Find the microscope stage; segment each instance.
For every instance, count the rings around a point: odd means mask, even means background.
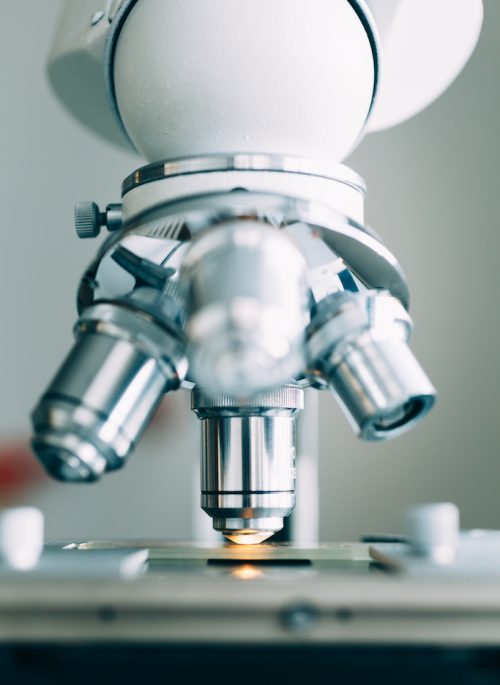
[[[483,577],[480,582],[441,573],[420,575],[388,572],[370,559],[368,544],[354,543],[329,543],[310,548],[283,544],[266,544],[254,547],[229,545],[199,545],[153,541],[128,541],[124,542],[94,542],[48,545],[37,568],[27,573],[0,570],[0,643],[98,643],[227,644],[274,644],[452,646],[500,646],[500,576]]]

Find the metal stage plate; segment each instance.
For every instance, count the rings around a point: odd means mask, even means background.
[[[368,545],[347,543],[322,544],[314,548],[269,544],[251,548],[229,545],[201,546],[153,541],[72,543],[48,546],[38,570],[22,573],[3,571],[0,576],[0,643],[147,643],[236,645],[241,644],[274,644],[474,647],[500,645],[500,578],[482,578],[480,582],[467,582],[467,578],[449,578],[445,575],[420,577],[389,573],[369,560]],[[148,550],[146,563],[137,553],[139,549]]]

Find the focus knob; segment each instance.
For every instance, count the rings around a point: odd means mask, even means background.
[[[93,238],[98,236],[102,225],[101,214],[98,205],[94,202],[80,202],[75,205],[75,226],[78,237],[84,239]]]
[[[98,206],[95,202],[80,202],[75,205],[74,215],[75,217],[75,226],[78,237],[82,239],[94,238],[98,236],[102,227],[106,226],[110,232],[115,231],[120,229],[122,224],[122,208],[120,204],[108,204],[105,212],[101,212]]]

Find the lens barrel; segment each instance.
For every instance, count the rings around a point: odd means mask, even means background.
[[[213,527],[230,539],[239,543],[260,542],[282,528],[284,517],[291,513],[295,505],[295,418],[303,407],[303,391],[295,385],[289,385],[245,399],[236,400],[232,397],[208,392],[196,387],[192,395],[192,407],[202,422],[201,507],[213,518]]]
[[[173,328],[168,330],[149,317],[138,311],[115,303],[100,303],[86,309],[76,326],[76,342],[59,371],[32,414],[34,433],[32,443],[33,449],[48,472],[58,480],[73,482],[98,480],[105,472],[120,468],[136,444],[158,407],[164,393],[177,388],[186,372],[186,363],[182,335]]]
[[[356,432],[364,440],[384,440],[393,438],[407,431],[424,417],[434,405],[436,392],[407,343],[412,327],[412,321],[399,300],[382,291],[366,291],[357,293],[342,292],[328,297],[320,303],[318,310],[308,329],[309,374],[318,386],[318,378],[329,386],[341,405]]]

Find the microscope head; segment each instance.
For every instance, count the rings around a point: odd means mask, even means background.
[[[104,225],[111,231],[80,283],[76,345],[33,413],[35,452],[51,474],[64,481],[91,481],[123,465],[150,421],[164,393],[183,387],[192,389],[192,407],[202,424],[201,504],[216,528],[234,542],[251,544],[262,541],[280,529],[295,504],[295,422],[303,406],[303,388],[329,389],[337,399],[359,437],[370,441],[396,437],[417,423],[434,406],[435,390],[407,345],[413,325],[408,313],[409,289],[397,260],[364,221],[365,182],[339,162],[353,149],[366,130],[404,119],[443,90],[465,62],[480,31],[481,3],[475,0],[456,10],[459,20],[444,67],[422,68],[411,94],[407,96],[393,67],[397,60],[409,69],[416,57],[404,44],[390,61],[393,35],[411,37],[408,8],[413,19],[423,16],[422,3],[379,0],[257,0],[251,3],[231,0],[132,0],[113,3],[109,12],[96,12],[84,27],[84,12],[92,3],[67,4],[49,66],[52,83],[69,108],[101,134],[132,144],[151,163],[130,175],[123,183],[121,208],[111,205],[102,214],[94,204],[79,206],[76,218],[80,237],[96,236]],[[92,108],[68,81],[77,74],[94,96]],[[448,0],[433,3],[433,19],[443,22]],[[439,47],[431,34],[429,52]]]
[[[342,0],[255,0],[214,0],[202,3],[192,0],[121,0],[107,3],[83,0],[64,3],[49,57],[48,76],[56,95],[78,120],[112,143],[138,150],[148,162],[209,154],[259,152],[339,162],[360,142],[366,133],[394,126],[418,113],[444,92],[464,67],[476,46],[482,23],[482,0]]]
[[[200,3],[196,0],[149,0],[136,3],[123,26],[116,44],[112,77],[118,115],[133,144],[148,161],[224,153],[255,153],[280,154],[337,162],[345,157],[361,134],[374,97],[377,77],[374,29],[367,30],[354,4],[341,0],[315,0],[313,9],[302,0],[257,0],[250,2],[227,0]]]

